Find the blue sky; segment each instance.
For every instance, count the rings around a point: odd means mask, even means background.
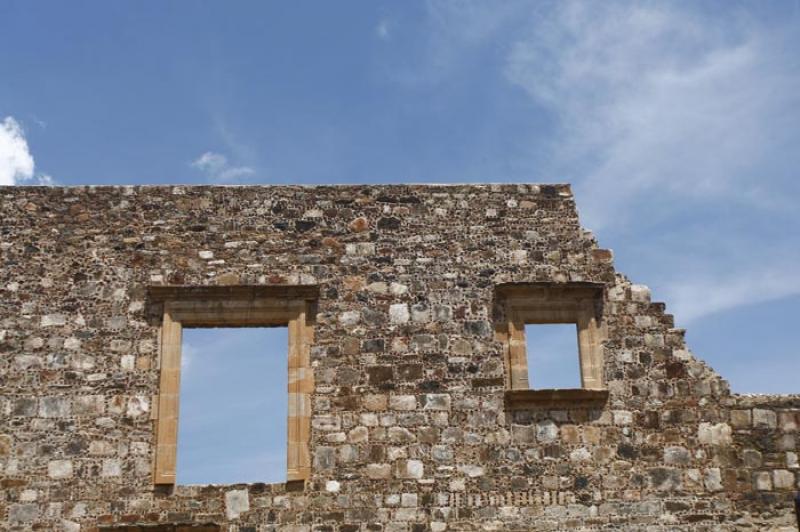
[[[529,387],[534,389],[571,388],[580,388],[582,384],[578,348],[577,328],[575,324],[527,324],[525,328],[526,352],[528,363],[528,381]]]
[[[286,327],[260,328],[183,329],[177,476],[178,484],[230,484],[244,482],[281,482],[286,480],[286,460],[288,361],[287,355],[288,335]]]
[[[62,184],[210,183],[571,182],[585,227],[594,230],[602,246],[615,250],[617,268],[637,282],[647,284],[688,332],[690,347],[742,392],[800,392],[796,369],[800,364],[791,318],[800,311],[800,208],[800,4],[797,0],[690,2],[405,1],[279,2],[57,2],[4,0],[0,12],[0,184]]]

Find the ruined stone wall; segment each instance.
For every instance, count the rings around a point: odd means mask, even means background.
[[[614,272],[611,255],[580,227],[569,187],[524,185],[462,186],[185,187],[1,188],[0,192],[0,523],[7,530],[146,530],[159,523],[166,530],[302,531],[307,532],[463,530],[794,530],[791,498],[798,485],[799,397],[733,396],[724,381],[690,353],[663,304],[651,302],[649,291]],[[311,358],[314,374],[311,420],[312,474],[306,485],[153,486],[154,398],[159,392],[159,333],[162,308],[147,297],[150,286],[299,285],[319,288]],[[602,401],[508,403],[504,339],[496,334],[497,286],[529,283],[600,284],[605,328],[603,379],[609,397]]]

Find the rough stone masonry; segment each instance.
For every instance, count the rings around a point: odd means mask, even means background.
[[[742,396],[731,393],[725,381],[686,348],[683,332],[643,285],[633,284],[614,270],[611,251],[599,248],[592,234],[580,227],[572,194],[568,185],[78,187],[70,188],[6,187],[0,190],[0,520],[5,530],[388,532],[499,530],[796,530],[792,500],[799,481],[798,446],[800,396]],[[290,380],[293,472],[286,483],[192,486],[171,483],[170,424],[178,414],[172,369],[181,348],[166,334],[182,319],[212,326],[220,319],[244,324],[301,317],[294,333],[295,380]],[[581,331],[582,390],[526,390],[523,383],[519,322],[573,321]],[[510,299],[528,314],[513,314]]]

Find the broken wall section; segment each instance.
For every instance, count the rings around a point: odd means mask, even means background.
[[[653,530],[787,526],[793,516],[791,496],[798,483],[795,398],[748,398],[731,395],[724,380],[691,354],[664,305],[614,271],[611,253],[579,226],[572,193],[567,185],[4,188],[0,193],[0,459],[5,497],[0,503],[3,525],[12,530],[204,525],[309,532],[573,529],[607,526]],[[154,286],[225,288],[314,287],[318,294],[310,359],[314,373],[309,440],[311,472],[302,485],[158,486],[153,477],[163,311],[148,295]],[[493,311],[499,285],[599,285],[606,332],[602,347],[603,400],[508,403],[506,341],[497,335]]]

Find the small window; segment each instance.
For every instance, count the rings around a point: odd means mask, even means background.
[[[245,482],[285,483],[287,470],[287,431],[288,335],[286,326],[266,328],[188,328],[183,330],[176,482],[180,484],[229,484]]]
[[[528,381],[531,389],[559,389],[582,388],[576,324],[526,324],[524,328],[528,367]]]
[[[513,392],[565,390],[605,390],[603,375],[603,342],[605,338],[605,328],[602,316],[602,286],[586,283],[527,283],[498,286],[495,312],[498,320],[498,339],[505,343],[506,388]],[[558,392],[557,396],[566,398],[571,395]],[[584,392],[574,397],[593,396]],[[539,394],[543,397],[556,397],[552,394]]]

